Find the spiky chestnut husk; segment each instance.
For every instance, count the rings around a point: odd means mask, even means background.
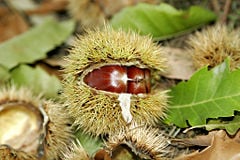
[[[80,22],[81,25],[85,28],[92,28],[98,26],[103,26],[105,22],[107,22],[109,18],[123,8],[127,6],[134,5],[141,2],[156,4],[158,3],[158,0],[130,0],[126,1],[120,0],[115,0],[114,2],[110,1],[99,0],[95,1],[89,0],[69,0],[68,10],[71,16],[75,19]]]
[[[54,103],[50,101],[47,101],[43,106],[48,116],[49,120],[49,121],[46,127],[46,134],[44,142],[45,142],[43,148],[44,146],[45,155],[46,159],[50,160],[53,159],[58,159],[65,150],[66,146],[70,143],[70,139],[74,138],[73,137],[73,134],[72,129],[70,125],[71,123],[68,114],[66,114],[66,111],[61,104]]]
[[[72,142],[72,143],[67,149],[66,147],[66,151],[63,153],[62,160],[93,160],[91,159],[98,160],[111,160],[111,159],[108,153],[103,149],[98,150],[94,156],[95,157],[91,158],[90,157],[83,147],[82,147],[81,143],[77,140],[76,142]]]
[[[132,66],[136,66],[140,68],[146,68],[150,69],[152,75],[159,75],[159,71],[164,71],[166,60],[162,54],[163,49],[151,41],[153,40],[147,36],[140,36],[135,33],[120,31],[115,31],[109,27],[106,27],[102,30],[88,31],[86,36],[78,36],[69,52],[70,54],[65,58],[68,62],[64,69],[65,75],[63,86],[64,90],[63,94],[69,114],[73,117],[73,125],[84,130],[86,132],[95,135],[106,134],[116,132],[122,127],[125,127],[127,124],[122,117],[121,110],[118,99],[120,94],[111,92],[102,91],[89,87],[83,80],[86,75],[93,70],[102,66],[111,65]],[[134,120],[139,123],[144,123],[152,125],[155,125],[164,114],[164,110],[167,105],[167,96],[166,91],[162,91],[158,89],[152,89],[151,93],[145,94],[132,94],[130,111]]]
[[[19,151],[14,149],[9,146],[5,145],[0,145],[0,156],[1,160],[38,160],[38,159],[35,155],[27,154],[25,153],[27,152]]]
[[[78,141],[74,142],[73,141],[67,149],[66,147],[66,151],[63,153],[62,160],[90,160],[90,158],[86,151],[85,150],[82,146],[80,142]]]
[[[26,160],[43,158],[51,160],[52,159],[58,159],[60,155],[64,150],[70,139],[72,135],[71,128],[68,126],[69,120],[63,109],[60,105],[44,99],[39,96],[34,96],[29,89],[25,88],[17,88],[13,86],[9,87],[0,88],[0,112],[1,116],[0,120],[1,124],[0,139],[0,159],[7,160],[17,159]],[[20,121],[16,118],[27,119],[24,123],[18,124],[15,123]]]
[[[235,30],[229,30],[226,25],[215,24],[217,25],[210,27],[209,27],[199,32],[197,32],[192,36],[190,38],[188,42],[189,46],[188,52],[192,55],[194,64],[196,68],[200,68],[207,65],[208,65],[210,69],[220,64],[228,57],[230,57],[230,63],[231,69],[238,68],[240,65],[240,36],[239,31]]]
[[[125,145],[129,147],[135,155],[142,159],[149,159],[160,160],[167,159],[163,157],[168,153],[167,146],[168,146],[167,139],[167,138],[163,136],[159,129],[147,126],[148,125],[139,125],[135,123],[131,124],[133,125],[127,127],[127,128],[120,131],[117,134],[111,135],[105,144],[105,149],[110,155],[114,155],[115,150],[121,145]]]

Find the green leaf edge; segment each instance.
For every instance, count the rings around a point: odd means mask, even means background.
[[[234,118],[231,120],[224,120],[220,119],[223,118],[221,117],[217,119],[211,119],[206,123],[208,124],[203,125],[199,125],[191,127],[186,130],[185,131],[185,132],[192,129],[199,128],[207,128],[205,129],[209,131],[217,129],[219,130],[220,129],[225,129],[229,135],[235,135],[239,129],[240,123],[240,116],[238,115],[233,116],[235,117],[223,117],[225,118]]]
[[[139,34],[146,35],[150,35],[152,36],[154,40],[162,40],[174,37],[179,36],[192,31],[212,21],[215,21],[217,17],[215,13],[199,6],[192,6],[187,10],[186,11],[178,10],[173,7],[172,6],[165,3],[161,3],[160,5],[153,5],[145,3],[139,3],[138,5],[125,8],[118,13],[114,15],[110,22],[113,28],[117,29],[121,28],[125,30],[133,30],[139,32]],[[131,18],[135,16],[138,16],[138,12],[146,12],[155,10],[160,13],[162,13],[158,15],[165,15],[168,19],[167,23],[170,24],[172,20],[180,20],[180,24],[179,22],[178,25],[182,25],[183,19],[179,19],[178,17],[182,18],[183,17],[187,15],[191,15],[190,17],[193,21],[196,19],[203,22],[197,23],[192,25],[172,33],[166,33],[159,36],[160,35],[156,35],[151,31],[149,29],[150,24],[149,26],[148,24],[148,33],[142,30],[146,28],[139,26],[141,25],[145,26],[144,22],[146,22],[146,19],[137,17],[142,21],[144,21],[143,23],[138,21],[136,18]],[[162,31],[161,27],[157,27],[156,25],[151,25],[151,27],[156,27],[154,28],[156,29],[152,31],[157,31],[159,32],[156,34],[160,34]],[[209,16],[207,20],[199,16],[199,12],[205,12],[204,17]],[[151,23],[156,23],[152,19],[148,17],[147,21],[151,21]],[[190,22],[186,21],[185,25]],[[136,24],[134,28],[132,24]],[[130,20],[129,22],[128,18],[129,16]]]
[[[75,134],[77,138],[81,144],[88,154],[88,155],[93,156],[94,156],[95,153],[100,149],[102,149],[103,143],[104,143],[102,139],[99,138],[101,137],[94,137],[85,133],[81,130],[78,130]]]
[[[62,85],[60,81],[56,76],[52,75],[50,75],[44,70],[40,67],[38,66],[34,68],[24,64],[22,64],[15,68],[10,72],[11,78],[10,76],[11,83],[12,83],[17,86],[25,86],[29,88],[36,94],[41,94],[45,96],[47,98],[57,99],[58,97],[58,92],[62,89]]]
[[[69,20],[60,22],[58,22],[54,20],[47,20],[47,21],[40,25],[34,27],[20,35],[0,44],[0,65],[1,65],[6,68],[11,69],[21,63],[32,63],[38,60],[46,58],[48,52],[55,48],[55,47],[59,45],[71,34],[74,29],[75,23],[73,20]],[[41,32],[44,31],[44,33]]]
[[[199,75],[197,74],[202,74],[202,72],[223,72],[225,71],[229,73],[235,72],[240,72],[240,69],[238,69],[234,71],[230,72],[230,61],[228,57],[226,60],[226,61],[218,66],[217,66],[212,70],[208,71],[207,66],[195,72],[193,76],[192,76],[188,82],[181,82],[176,86],[172,88],[172,90],[177,88],[181,88],[182,85],[184,85],[193,79]],[[165,123],[170,124],[172,123],[182,128],[189,127],[189,126],[186,121],[184,124],[185,125],[179,125],[178,122],[183,120],[180,120],[181,116],[177,117],[176,119],[176,116],[174,121],[171,116],[172,112],[171,107],[173,107],[171,103],[171,98],[170,100],[170,104],[169,109],[167,115],[167,116],[164,120]],[[219,123],[219,129],[222,128],[226,129],[228,133],[233,134],[238,130],[238,128],[222,127],[221,128]],[[210,129],[210,125],[208,124],[200,124],[201,125],[196,125],[190,128],[209,127],[206,129]],[[220,118],[218,117],[208,117],[208,119],[211,118]],[[171,91],[170,92],[170,96],[172,96],[173,99],[174,97],[174,95],[171,95]],[[234,115],[234,110],[233,112],[233,117]],[[214,129],[218,129],[216,128],[211,128]],[[207,123],[207,119],[206,120],[205,118],[206,122]],[[228,122],[231,123],[231,122],[232,121]],[[231,126],[231,124],[228,125]]]

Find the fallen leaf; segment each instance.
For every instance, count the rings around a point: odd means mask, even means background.
[[[101,149],[102,149],[103,142],[101,138],[99,137],[94,137],[88,134],[84,133],[82,132],[84,131],[78,130],[75,134],[77,138],[82,145],[82,146],[91,157],[98,151]]]
[[[8,8],[4,6],[0,6],[0,17],[2,17],[6,15],[9,11],[9,9]]]
[[[11,72],[11,79],[13,83],[19,86],[26,86],[30,88],[32,88],[33,92],[38,94],[41,93],[48,98],[58,98],[58,93],[61,89],[62,86],[61,85],[60,81],[57,77],[53,76],[52,76],[47,73],[41,68],[39,67],[33,68],[27,65],[26,65],[23,64],[18,67],[14,68]]]
[[[2,42],[12,38],[28,30],[29,28],[28,24],[27,23],[23,18],[23,17],[16,12],[12,12],[7,9],[8,8],[2,7],[1,6],[0,26],[0,42]]]
[[[96,0],[95,2],[102,8],[104,12],[107,16],[111,16],[118,12],[123,8],[129,6],[131,6],[136,5],[136,4],[141,2],[142,3],[157,4],[157,0],[115,0],[113,4],[112,1],[108,0]]]
[[[217,128],[220,129],[226,129],[226,130],[230,135],[234,135],[239,128],[240,124],[240,116],[238,115],[234,115],[234,117],[231,117],[230,120],[225,120],[221,119],[224,117],[221,117],[217,119],[210,119],[206,125],[203,126],[206,127],[207,130],[212,130]]]
[[[4,67],[0,65],[0,78],[1,76],[0,80],[0,84],[5,81],[6,81],[10,78],[10,74],[8,70],[9,69],[7,69]]]
[[[206,148],[202,151],[197,151],[193,153],[187,155],[183,155],[175,159],[176,160],[239,160],[240,158],[240,132],[239,132],[234,136],[236,137],[229,137],[225,131],[223,130],[219,130],[214,136],[212,140],[211,146],[210,146]]]
[[[21,63],[31,63],[41,59],[43,59],[47,57],[47,53],[53,49],[57,46],[61,44],[67,39],[74,29],[75,23],[71,20],[59,22],[50,20],[52,21],[47,21],[44,23],[40,25],[34,27],[30,30],[16,37],[5,42],[0,44],[0,64],[9,69],[10,69],[16,66]]]
[[[223,117],[229,118],[235,116],[233,112],[240,111],[239,101],[240,99],[240,68],[230,72],[229,58],[223,63],[210,70],[208,70],[207,66],[195,72],[193,76],[186,82],[181,82],[172,88],[169,93],[170,97],[170,104],[168,108],[167,115],[165,122],[169,123],[173,123],[179,127],[184,128],[191,126],[195,128],[205,127],[207,120],[216,118]],[[235,134],[239,128],[239,124],[240,118],[235,117],[235,118],[227,123],[221,120],[221,125],[220,124],[209,127],[212,130],[214,126],[216,127],[222,127],[219,129],[226,129],[229,134]]]
[[[191,57],[184,49],[176,48],[165,47],[165,54],[168,60],[167,62],[168,68],[167,72],[162,76],[164,76],[168,78],[175,79],[187,80],[192,76],[195,71],[195,69],[194,69]]]
[[[212,131],[210,132],[206,135],[200,135],[193,138],[189,138],[177,139],[173,139],[172,138],[171,143],[187,146],[210,146],[211,144],[212,139],[214,136],[218,131]]]
[[[121,10],[121,11],[114,15],[110,22],[114,29],[132,30],[136,31],[142,35],[150,35],[156,40],[163,40],[177,36],[182,35],[198,28],[203,25],[213,21],[217,18],[215,14],[211,11],[201,7],[197,6],[192,6],[187,10],[178,10],[172,6],[166,3],[162,3],[159,5],[153,5],[141,3],[131,7],[127,7]]]
[[[36,63],[36,67],[37,66],[41,68],[46,71],[49,75],[53,75],[57,77],[58,77],[58,79],[62,80],[63,77],[62,76],[63,72],[61,71],[60,67],[54,67],[42,62],[43,61],[40,61]]]
[[[21,12],[25,10],[36,8],[38,5],[38,3],[36,1],[32,0],[20,0],[22,1],[16,0],[8,0],[8,4],[7,5],[12,7],[13,8],[14,8]]]
[[[38,14],[50,14],[48,13],[53,12],[65,10],[68,4],[69,0],[49,0],[51,1],[47,0],[49,1],[44,1],[36,8],[30,10],[30,9],[25,11],[25,12],[27,15]]]

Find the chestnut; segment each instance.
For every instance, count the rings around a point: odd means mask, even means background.
[[[87,74],[84,78],[84,82],[91,87],[96,89],[98,90],[102,90],[110,92],[121,93],[129,93],[134,94],[145,93],[149,93],[150,91],[150,70],[148,69],[142,69],[135,66],[128,66],[112,65],[108,65],[95,69]]]
[[[113,134],[133,123],[152,125],[158,125],[160,119],[164,116],[164,112],[167,106],[167,92],[157,87],[151,87],[150,82],[155,85],[158,80],[159,75],[167,68],[166,64],[167,60],[165,57],[164,50],[157,44],[152,41],[151,37],[145,36],[141,36],[134,32],[126,32],[122,30],[115,30],[108,26],[86,31],[86,34],[77,36],[69,50],[69,54],[65,58],[67,63],[64,69],[63,89],[62,100],[63,98],[68,113],[73,121],[73,127],[81,130],[94,136]]]
[[[110,92],[123,93],[127,91],[127,78],[126,67],[123,67],[119,65],[115,65],[111,66],[104,66],[100,68],[96,69],[89,73],[84,77],[84,82],[89,85],[89,86],[99,90],[109,91]]]
[[[0,86],[0,160],[44,160],[58,160],[66,149],[68,145],[73,139],[73,134],[72,129],[69,125],[71,122],[68,116],[65,111],[64,107],[59,103],[48,100],[43,97],[34,94],[29,88],[23,87],[18,87],[12,84],[8,86]]]
[[[148,69],[142,69],[134,66],[130,66],[129,68],[128,66],[127,74],[129,79],[128,84],[128,91],[126,92],[135,94],[144,93],[150,93],[150,70]]]

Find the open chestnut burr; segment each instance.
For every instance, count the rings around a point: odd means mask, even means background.
[[[69,125],[70,122],[61,105],[48,100],[43,99],[39,96],[34,95],[29,89],[25,88],[17,88],[13,86],[7,87],[0,88],[0,127],[1,125],[0,134],[0,160],[32,160],[43,159],[52,160],[59,159],[62,153],[70,142],[72,135],[71,129]]]
[[[101,134],[109,134],[117,132],[122,127],[126,126],[133,121],[137,123],[143,123],[151,125],[156,125],[161,117],[164,116],[164,111],[167,105],[167,92],[160,89],[151,87],[157,80],[151,77],[160,76],[160,73],[166,69],[166,58],[162,55],[163,50],[160,46],[152,42],[151,38],[147,36],[140,36],[134,32],[115,31],[111,28],[107,26],[101,30],[89,31],[83,36],[77,37],[69,51],[69,55],[66,57],[67,63],[64,69],[63,94],[63,98],[67,107],[68,114],[72,116],[73,121],[73,125],[82,130],[93,135],[97,136]]]

